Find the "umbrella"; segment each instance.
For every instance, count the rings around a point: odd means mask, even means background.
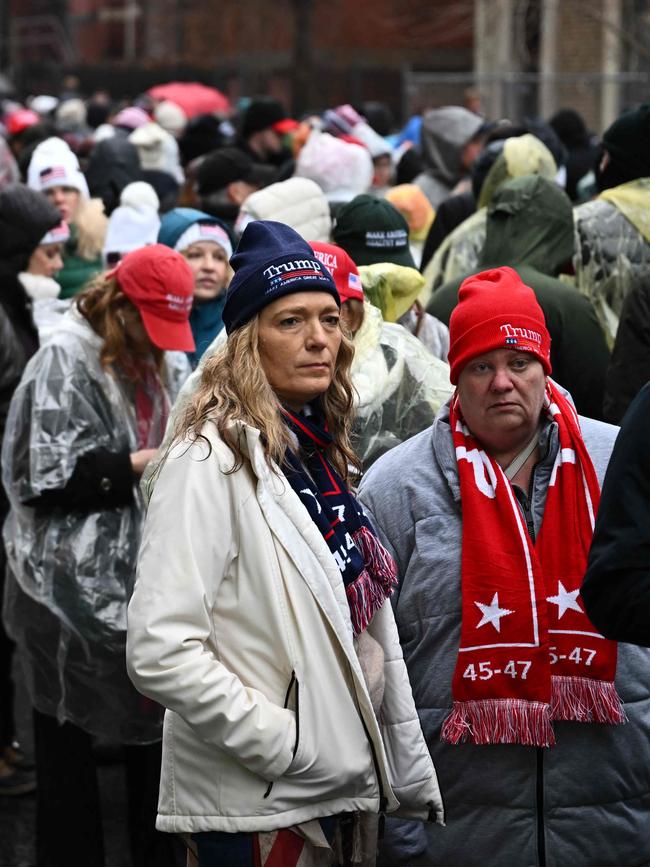
[[[171,82],[166,84],[156,85],[147,91],[152,98],[158,100],[168,100],[176,104],[184,111],[188,118],[201,114],[215,113],[224,114],[229,114],[232,109],[228,98],[216,88],[210,87],[197,82]]]

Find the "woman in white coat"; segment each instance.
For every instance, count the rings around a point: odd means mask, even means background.
[[[353,399],[349,375],[353,349],[339,326],[339,297],[332,278],[299,235],[283,224],[258,220],[247,227],[231,262],[234,272],[223,313],[228,342],[205,366],[200,385],[178,424],[175,438],[155,481],[141,549],[135,590],[130,604],[127,655],[130,674],[139,690],[166,706],[161,787],[157,825],[160,830],[192,834],[200,866],[265,864],[271,853],[282,865],[347,863],[364,847],[365,863],[374,863],[373,815],[399,809],[401,815],[442,823],[443,811],[435,775],[412,700],[389,599],[395,580],[395,565],[347,487],[350,470],[357,462],[347,440]]]

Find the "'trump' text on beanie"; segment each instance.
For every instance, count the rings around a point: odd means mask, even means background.
[[[515,270],[509,267],[502,267],[481,272],[467,278],[460,286],[457,305],[451,315],[449,324],[450,346],[448,357],[450,368],[450,381],[455,385],[462,370],[471,359],[496,349],[508,349],[532,354],[540,361],[547,375],[551,373],[550,352],[551,341],[542,310],[532,289],[524,284]]]
[[[249,223],[242,234],[238,247],[230,262],[235,274],[229,286],[222,315],[227,334],[246,323],[265,307],[280,297],[299,292],[312,291],[329,293],[340,306],[340,300],[334,280],[325,266],[320,262],[307,242],[295,231],[283,223],[259,220]]]

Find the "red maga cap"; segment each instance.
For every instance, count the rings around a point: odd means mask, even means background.
[[[346,251],[337,245],[319,242],[309,242],[317,258],[329,271],[333,277],[342,303],[350,299],[364,300],[362,283],[357,266]]]
[[[141,248],[126,255],[119,264],[107,277],[114,276],[123,292],[138,309],[149,337],[156,347],[164,350],[195,351],[195,345],[188,319],[192,307],[194,290],[194,277],[189,265],[182,255],[164,245],[155,244]]]
[[[284,135],[294,131],[300,126],[299,122],[297,120],[290,118],[284,118],[272,124],[272,129],[280,135]]]
[[[35,112],[30,109],[21,108],[14,111],[6,118],[5,123],[8,135],[13,136],[36,124],[40,121],[40,116]]]

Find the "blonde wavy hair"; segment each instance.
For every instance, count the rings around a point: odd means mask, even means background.
[[[266,457],[270,465],[283,466],[286,448],[295,448],[290,433],[282,418],[282,407],[265,374],[259,354],[259,315],[234,331],[221,349],[205,363],[197,389],[179,416],[174,429],[172,443],[187,438],[194,440],[199,438],[206,423],[210,421],[216,425],[219,434],[235,455],[234,465],[226,472],[231,473],[242,467],[245,457],[239,439],[238,422],[243,422],[259,430]],[[350,431],[353,419],[354,392],[350,372],[354,349],[350,338],[343,333],[332,381],[326,392],[318,397],[316,401],[323,413],[332,442],[326,455],[346,483],[352,474],[360,474],[360,463],[350,443]]]
[[[125,321],[127,317],[139,316],[137,309],[122,291],[115,277],[107,279],[102,273],[88,284],[87,288],[76,296],[75,301],[77,308],[93,329],[104,340],[100,352],[100,362],[105,369],[117,365],[133,379],[137,379],[143,373],[151,357],[159,374],[163,370],[164,352],[152,345],[148,359],[143,359],[134,346],[125,327]]]

